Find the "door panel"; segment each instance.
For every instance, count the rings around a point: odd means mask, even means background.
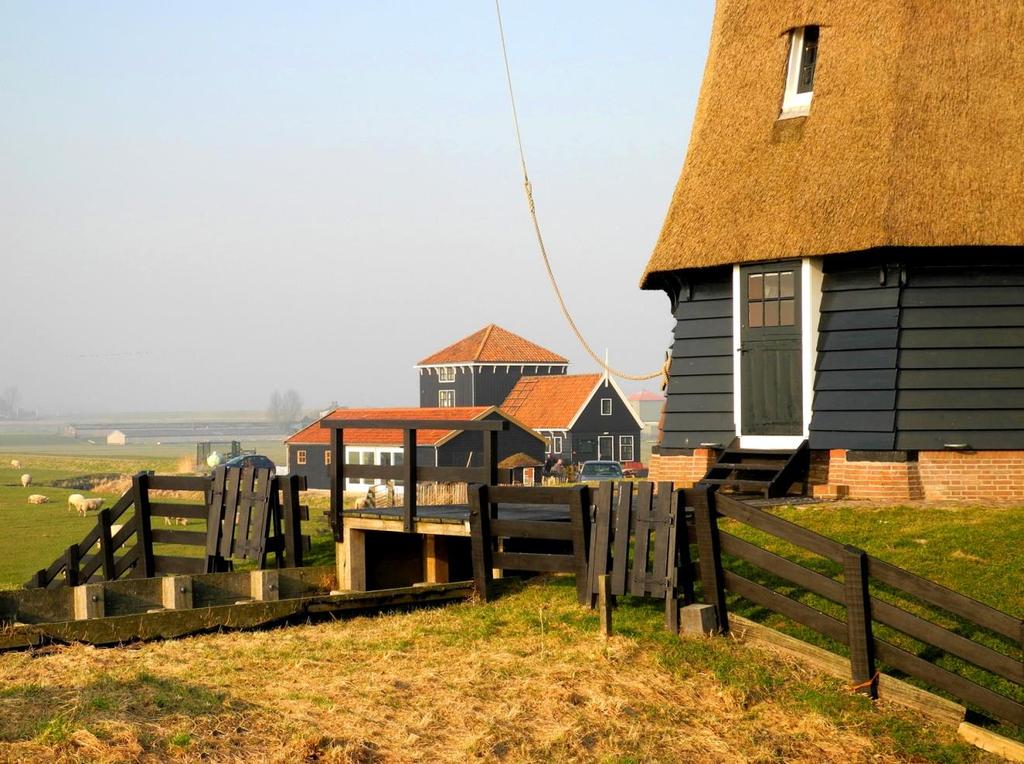
[[[803,433],[802,410],[802,363],[801,342],[800,261],[741,267],[741,365],[742,431],[748,435],[797,435]]]
[[[611,436],[599,436],[598,441],[598,459],[603,460],[614,460],[614,438]]]

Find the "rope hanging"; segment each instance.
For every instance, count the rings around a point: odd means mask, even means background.
[[[562,313],[579,342],[590,358],[607,372],[621,379],[643,381],[659,378],[667,378],[670,361],[667,357],[662,368],[655,372],[643,375],[628,374],[608,365],[594,351],[583,336],[567,307],[551,266],[536,212],[536,208],[528,173],[513,87],[500,7],[500,0],[495,0],[498,24],[515,132],[529,211],[548,278],[554,291]]]

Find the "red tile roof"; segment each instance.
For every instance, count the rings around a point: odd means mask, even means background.
[[[630,393],[627,398],[632,401],[664,401],[665,397],[663,394],[645,390]]]
[[[285,444],[328,444],[330,440],[330,430],[319,425],[323,419],[410,420],[438,420],[440,424],[445,420],[472,420],[481,419],[496,409],[489,406],[477,407],[417,408],[393,408],[337,409],[286,439]],[[401,446],[403,442],[403,430],[390,430],[350,428],[344,430],[343,437],[345,445],[390,445]],[[453,432],[452,428],[417,429],[417,446],[434,446]]]
[[[421,360],[418,365],[454,364],[459,363],[508,363],[512,364],[535,363],[568,364],[567,359],[495,324],[490,325]]]
[[[587,401],[602,378],[600,374],[582,375],[559,375],[524,377],[519,380],[500,408],[532,429],[566,429],[575,416]]]

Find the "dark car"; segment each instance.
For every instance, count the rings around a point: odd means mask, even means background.
[[[276,466],[272,460],[265,456],[257,454],[250,454],[237,456],[223,462],[221,466],[230,467],[251,467],[257,469],[270,469],[272,474],[276,474]]]
[[[624,476],[623,470],[620,464],[614,461],[587,461],[582,464],[578,477],[579,482],[610,480],[621,480]]]

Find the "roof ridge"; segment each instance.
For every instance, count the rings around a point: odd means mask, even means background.
[[[483,353],[484,348],[489,339],[492,332],[496,325],[492,322],[485,327],[484,337],[483,337],[473,358],[473,360],[479,360]]]

